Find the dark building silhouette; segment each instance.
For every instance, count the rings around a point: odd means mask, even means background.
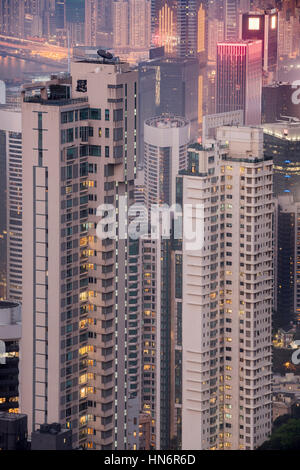
[[[28,450],[27,433],[27,416],[23,414],[17,414],[4,412],[0,412],[0,450]]]

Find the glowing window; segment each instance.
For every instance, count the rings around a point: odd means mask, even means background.
[[[249,18],[249,21],[248,26],[249,30],[259,30],[260,28],[260,18],[256,18],[258,17],[254,18]]]
[[[271,17],[271,29],[275,29],[276,27],[276,15],[275,15]]]

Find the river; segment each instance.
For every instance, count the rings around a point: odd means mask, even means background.
[[[40,75],[42,76],[46,76],[56,72],[63,71],[63,67],[54,65],[52,66],[37,63],[13,57],[4,57],[6,58],[0,56],[0,80],[9,81],[9,83],[15,82],[17,84],[27,81],[31,81],[32,78]]]

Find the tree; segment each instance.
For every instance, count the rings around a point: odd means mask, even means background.
[[[264,442],[257,450],[300,450],[300,419],[290,418],[287,422],[278,427],[274,429],[269,441]]]

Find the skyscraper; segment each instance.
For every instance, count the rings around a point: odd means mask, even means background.
[[[178,259],[177,269],[181,276],[176,275],[174,316],[177,320],[177,328],[175,369],[178,375],[175,385],[175,400],[177,412],[177,425],[175,436],[183,449],[254,449],[266,439],[271,430],[271,324],[273,300],[272,229],[273,206],[272,193],[272,161],[263,157],[263,136],[260,129],[232,126],[219,128],[216,141],[211,141],[205,149],[198,144],[189,147],[189,169],[178,177],[177,202],[186,210],[186,204],[199,204],[205,206],[204,219],[204,245],[189,249],[186,239],[179,244],[175,253]]]
[[[249,13],[241,14],[241,36],[243,40],[262,40],[262,66],[264,71],[266,83],[273,82],[275,78],[276,80],[278,56],[278,12],[274,9],[272,10],[267,10],[263,13]]]
[[[261,105],[262,83],[261,50],[262,44],[260,40],[255,41],[247,41],[223,42],[218,44],[217,57],[216,103],[216,112],[220,113],[238,110],[240,109],[244,110],[244,121],[246,125],[259,125],[261,122]]]
[[[99,61],[84,60],[73,62],[71,67],[72,87],[68,77],[40,85],[24,86],[22,107],[24,139],[23,182],[26,188],[24,192],[24,242],[23,287],[24,333],[22,339],[22,410],[29,416],[29,429],[33,430],[45,422],[58,422],[72,430],[73,444],[96,449],[123,449],[128,447],[127,423],[128,403],[131,398],[137,401],[137,405],[129,408],[138,415],[138,389],[139,363],[131,364],[131,355],[138,357],[139,347],[137,322],[139,309],[136,304],[131,312],[131,297],[136,298],[130,279],[129,241],[126,235],[122,236],[127,219],[123,203],[132,199],[137,153],[137,72],[130,70],[128,66],[113,59],[108,61],[99,57]],[[107,222],[98,222],[107,214],[101,204],[111,204],[117,208],[116,215],[118,225],[116,238],[105,233],[108,228]],[[35,96],[31,95],[35,87],[39,88]]]
[[[264,148],[265,154],[271,156],[274,162],[274,192],[275,196],[283,195],[285,193],[292,193],[297,201],[298,200],[299,194],[300,168],[299,150],[300,146],[300,123],[296,121],[284,121],[273,123],[267,123],[263,125],[264,133]]]

